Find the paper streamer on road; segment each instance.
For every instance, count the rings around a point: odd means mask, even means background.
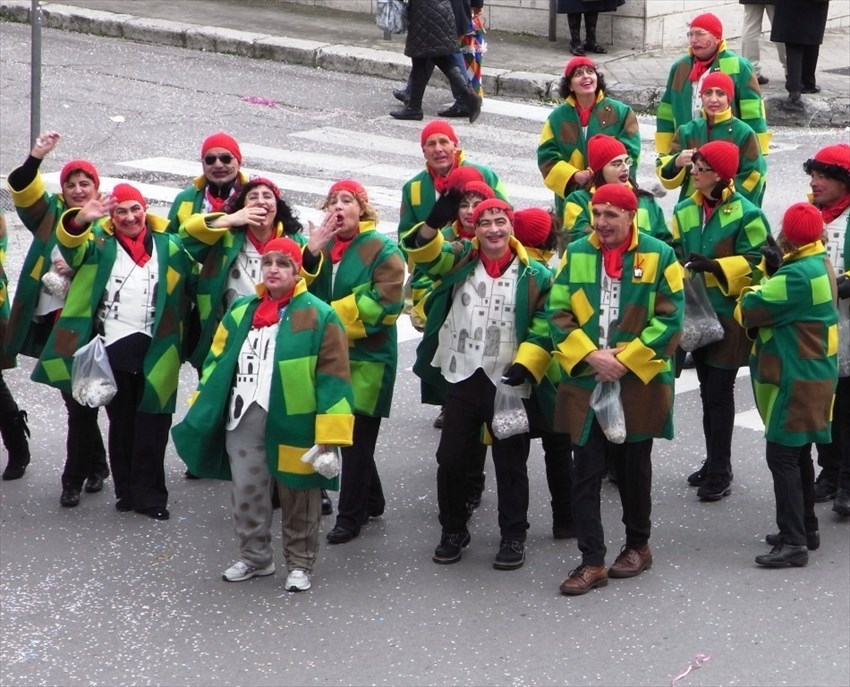
[[[691,672],[696,669],[700,668],[704,663],[708,662],[711,658],[708,654],[696,654],[687,669],[675,677],[671,680],[670,687],[676,687],[677,683]]]

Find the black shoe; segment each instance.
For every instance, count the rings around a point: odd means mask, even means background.
[[[406,105],[408,104],[410,97],[409,92],[406,88],[404,89],[393,89],[392,93],[393,97]]]
[[[770,79],[767,77],[760,74],[757,77],[757,81],[759,85],[765,85],[769,83]]]
[[[104,484],[104,478],[98,474],[94,474],[87,478],[84,485],[84,489],[86,493],[96,493],[102,491]]]
[[[704,484],[708,474],[707,461],[704,460],[700,468],[687,476],[687,481],[689,485],[698,487]]]
[[[580,40],[576,39],[572,39],[570,43],[570,52],[574,55],[579,56],[583,56],[587,54]]]
[[[423,113],[421,109],[412,109],[407,105],[401,110],[390,112],[390,116],[396,119],[403,120],[423,120]]]
[[[810,551],[817,550],[820,546],[820,538],[819,531],[806,532],[806,542],[807,540],[806,548]],[[781,533],[766,534],[765,541],[769,546],[776,546],[782,542]]]
[[[595,41],[590,42],[586,40],[583,45],[585,52],[592,52],[598,54],[607,54],[608,51],[602,46]]]
[[[469,123],[474,123],[479,118],[481,111],[483,100],[483,98],[476,93],[470,91],[466,99],[466,103],[468,111],[468,119]]]
[[[75,507],[79,505],[80,501],[81,489],[70,487],[64,487],[60,497],[60,505],[64,507]]]
[[[576,537],[576,533],[575,528],[571,521],[555,521],[553,524],[553,539],[570,539]]]
[[[462,103],[455,102],[452,106],[437,113],[439,117],[452,118],[469,117],[469,110]]]
[[[136,509],[137,513],[145,515],[153,519],[160,520],[166,520],[170,519],[170,514],[167,508],[163,507],[147,507],[149,508]]]
[[[326,536],[327,541],[331,544],[339,544],[346,543],[357,537],[359,533],[348,529],[337,524]]]
[[[839,488],[835,496],[832,508],[832,511],[842,516],[850,516],[850,490],[841,488]]]
[[[815,481],[814,490],[814,501],[817,503],[823,503],[834,499],[837,494],[838,489],[837,484],[830,480],[822,470]]]
[[[2,474],[2,479],[7,481],[19,479],[23,477],[25,473],[27,465],[14,464],[10,462],[7,465]]]
[[[525,556],[524,541],[503,538],[500,543],[500,549],[495,558],[493,565],[494,568],[500,570],[511,570],[519,568],[524,564]]]
[[[442,429],[444,424],[444,412],[442,407],[439,414],[435,419],[433,423],[433,427],[438,429]]]
[[[815,84],[810,85],[804,85],[801,89],[801,93],[806,94],[815,94],[821,92],[821,87]]]
[[[191,472],[191,471],[187,469],[184,473],[184,477],[187,479],[192,480],[197,480],[201,479],[201,478]]]
[[[782,109],[791,112],[805,113],[805,106],[800,97],[799,93],[795,94],[789,94],[789,98],[785,100],[780,100],[777,105]]]
[[[469,545],[471,538],[468,531],[454,533],[442,533],[440,543],[434,552],[432,559],[435,563],[442,564],[450,564],[458,562],[461,558],[462,549]]]
[[[805,546],[792,546],[782,543],[775,545],[769,554],[760,555],[755,558],[755,562],[759,565],[766,567],[771,567],[775,568],[791,566],[802,567],[808,563],[808,553]]]
[[[327,515],[331,515],[333,512],[333,507],[332,502],[326,490],[321,488],[321,513],[323,516]]]
[[[116,510],[120,512],[128,512],[133,510],[133,506],[129,499],[124,498],[120,498],[116,501],[115,506]]]
[[[380,517],[384,514],[385,508],[385,504],[383,503],[380,505],[369,505],[368,507],[367,518],[376,518]]]
[[[732,493],[731,480],[707,478],[705,482],[698,488],[697,495],[700,500],[708,502],[713,502],[718,501]]]

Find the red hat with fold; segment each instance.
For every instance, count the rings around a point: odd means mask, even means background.
[[[698,148],[698,152],[716,174],[725,180],[729,180],[734,179],[738,171],[740,157],[740,153],[738,148],[735,144],[728,141],[718,140],[704,144]]]
[[[301,247],[292,239],[285,236],[273,239],[264,245],[262,253],[264,255],[274,252],[281,253],[291,259],[300,273],[303,259]]]
[[[577,56],[568,61],[565,67],[564,73],[566,77],[571,77],[574,71],[579,67],[584,66],[588,66],[596,70],[596,65],[592,59],[584,56]]]
[[[484,201],[475,207],[472,218],[472,222],[473,226],[477,226],[482,213],[488,210],[501,210],[507,215],[512,225],[514,221],[514,211],[511,205],[505,201],[497,198],[491,198]]]
[[[690,23],[690,28],[699,28],[704,30],[716,37],[719,40],[723,38],[723,27],[719,18],[715,15],[711,13],[704,13],[693,18]]]
[[[538,247],[546,241],[552,231],[552,216],[545,210],[533,207],[516,211],[514,215],[513,226],[515,236],[522,245],[530,247]]]
[[[700,96],[709,88],[718,88],[725,92],[729,100],[732,101],[735,95],[735,88],[734,83],[730,76],[720,71],[711,71],[703,80],[700,89]]]
[[[242,193],[247,195],[247,191],[258,186],[266,186],[272,191],[277,198],[281,198],[281,193],[279,187],[274,182],[267,178],[256,176],[258,177],[253,177],[243,186]]]
[[[100,181],[98,173],[96,169],[92,163],[86,160],[80,159],[75,159],[67,162],[62,168],[60,172],[60,185],[63,186],[68,178],[75,172],[83,172],[92,179],[96,188],[98,188]]]
[[[110,195],[119,203],[130,201],[136,201],[140,203],[144,209],[148,206],[143,195],[138,189],[131,185],[126,183],[118,183],[112,190]]]
[[[459,140],[455,131],[449,123],[443,120],[433,120],[422,129],[421,136],[421,146],[424,147],[429,137],[436,134],[442,134],[446,136],[457,146]]]
[[[446,178],[446,184],[448,188],[463,189],[466,184],[473,181],[483,182],[484,179],[481,173],[476,167],[469,165],[463,165],[453,169]]]
[[[368,195],[364,186],[359,182],[353,179],[343,179],[334,183],[328,191],[328,197],[340,191],[346,191],[358,198],[361,203],[365,203],[368,202]]]
[[[782,224],[782,233],[785,238],[797,246],[802,246],[813,242],[822,238],[824,231],[824,221],[821,211],[812,204],[805,202],[799,202],[790,206],[784,214]]]
[[[491,187],[482,181],[470,181],[465,184],[462,189],[463,194],[475,194],[480,196],[485,199],[491,199],[496,197],[494,192]]]
[[[589,139],[587,143],[588,157],[588,166],[592,171],[597,172],[603,168],[606,164],[616,157],[628,153],[623,143],[614,137],[602,134],[596,134]]]
[[[224,132],[219,132],[211,135],[205,139],[202,145],[201,152],[202,158],[210,150],[214,148],[223,148],[232,154],[241,165],[242,157],[241,151],[237,142],[232,136]]]
[[[637,211],[637,197],[632,189],[624,185],[613,183],[611,184],[606,184],[596,189],[591,200],[593,206],[607,204],[628,211]]]

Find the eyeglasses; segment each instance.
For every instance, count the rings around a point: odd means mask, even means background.
[[[628,157],[624,159],[617,159],[613,160],[608,163],[610,165],[615,169],[621,169],[624,167],[629,167],[633,164],[633,160]]]
[[[695,37],[697,38],[701,38],[707,35],[707,32],[703,30],[691,30],[687,32],[686,37],[691,38]]]
[[[692,169],[692,173],[708,173],[714,171],[712,168],[698,165],[693,165]]]
[[[580,66],[574,69],[570,77],[572,78],[578,76],[578,77],[587,76],[595,76],[596,72],[594,68],[587,66]]]
[[[204,163],[210,166],[214,165],[218,161],[219,161],[226,165],[230,164],[234,158],[232,154],[226,153],[221,154],[209,154],[205,155],[203,159]]]

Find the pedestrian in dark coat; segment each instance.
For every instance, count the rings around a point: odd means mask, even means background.
[[[817,86],[815,75],[819,54],[819,46],[823,42],[825,27],[829,10],[829,0],[777,0],[771,31],[771,41],[785,44],[787,61],[786,88],[789,94],[789,100],[785,102],[786,109],[804,111],[801,93],[818,93],[821,89]]]
[[[588,51],[604,55],[608,51],[597,42],[596,31],[599,12],[616,11],[618,7],[624,4],[626,0],[557,0],[556,11],[561,14],[567,13],[568,17],[568,24],[571,36],[570,51],[575,55],[585,55]],[[585,40],[582,44],[580,33],[582,15],[584,15],[585,29]]]
[[[412,59],[410,78],[410,98],[404,108],[390,113],[395,119],[418,120],[423,119],[422,98],[430,76],[429,67],[434,64],[443,72],[450,83],[454,92],[464,94],[464,103],[468,110],[470,123],[474,122],[480,114],[482,98],[475,93],[469,84],[465,74],[452,56],[458,49],[460,38],[468,31],[471,20],[470,0],[409,0],[408,5],[409,24],[404,54]]]

